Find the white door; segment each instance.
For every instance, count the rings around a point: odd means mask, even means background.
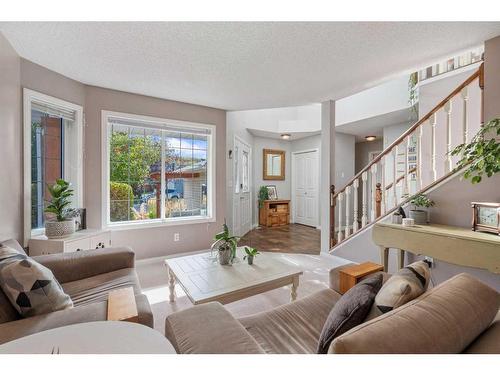
[[[319,161],[318,154],[318,150],[294,154],[294,164],[292,173],[292,177],[294,181],[294,190],[293,194],[294,200],[293,204],[294,218],[294,222],[300,224],[317,227],[318,225],[318,187],[319,183],[318,178],[318,165]]]
[[[234,155],[233,157],[234,173],[233,212],[233,231],[235,235],[242,236],[252,229],[252,220],[251,197],[250,191],[251,189],[251,182],[250,178],[251,174],[251,150],[249,146],[237,138],[235,138],[234,145]]]

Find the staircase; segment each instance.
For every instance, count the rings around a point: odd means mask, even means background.
[[[330,191],[330,247],[332,252],[345,241],[354,237],[408,203],[412,196],[429,190],[457,171],[453,169],[457,159],[448,153],[457,145],[469,141],[483,124],[483,96],[484,80],[483,65],[428,113],[414,124],[349,181],[345,186],[336,191],[332,184]]]

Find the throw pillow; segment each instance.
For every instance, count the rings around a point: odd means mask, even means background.
[[[2,245],[0,248],[0,287],[11,303],[21,316],[28,317],[69,308],[73,306],[71,299],[64,291],[50,270],[27,256],[8,246]]]
[[[334,339],[363,322],[368,314],[373,303],[376,295],[382,286],[382,280],[383,278],[381,274],[377,274],[362,281],[350,289],[339,299],[330,312],[321,332],[318,347],[318,354],[326,354],[331,343]]]
[[[428,264],[423,261],[418,261],[403,268],[387,280],[375,297],[375,302],[366,320],[370,320],[387,312],[397,308],[403,305],[424,293],[427,289],[430,277],[430,270]]]

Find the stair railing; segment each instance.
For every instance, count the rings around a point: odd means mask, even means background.
[[[394,211],[400,206],[407,203],[409,197],[434,185],[448,176],[453,172],[454,160],[450,153],[454,146],[468,141],[484,122],[483,115],[483,107],[484,71],[482,66],[430,111],[407,130],[359,172],[343,187],[336,192],[332,184],[330,191],[330,244],[332,248]]]

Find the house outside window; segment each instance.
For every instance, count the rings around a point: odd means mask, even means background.
[[[107,208],[103,218],[106,226],[176,224],[197,221],[212,221],[214,217],[215,191],[215,177],[214,152],[215,126],[198,124],[126,114],[103,111],[104,136],[103,145],[105,149],[103,154],[106,161],[103,179],[105,188],[103,193]]]

